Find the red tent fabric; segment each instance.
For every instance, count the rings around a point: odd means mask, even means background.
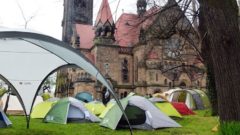
[[[172,102],[172,104],[178,112],[182,115],[194,115],[195,113],[187,107],[185,103],[179,102]]]

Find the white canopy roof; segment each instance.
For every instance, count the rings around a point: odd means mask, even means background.
[[[28,117],[31,113],[32,105],[43,82],[51,73],[60,68],[67,65],[72,65],[80,67],[93,76],[103,84],[110,92],[115,99],[116,97],[111,86],[103,76],[94,65],[90,62],[82,55],[77,51],[68,45],[62,42],[51,37],[36,33],[32,31],[25,31],[13,30],[4,28],[0,28],[0,63],[1,61],[0,70],[0,77],[5,81],[9,83],[17,94],[19,99],[25,110]]]

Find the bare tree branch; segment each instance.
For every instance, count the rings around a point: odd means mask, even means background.
[[[24,21],[24,28],[27,29],[27,27],[30,21],[34,19],[36,17],[38,10],[31,16],[27,18],[25,15],[22,7],[18,1],[19,0],[15,0],[20,11],[23,19]]]

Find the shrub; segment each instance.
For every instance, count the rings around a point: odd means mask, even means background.
[[[51,95],[48,93],[43,93],[42,95],[43,101],[45,101],[51,98]]]
[[[8,91],[6,89],[2,88],[0,88],[0,97],[1,97]]]

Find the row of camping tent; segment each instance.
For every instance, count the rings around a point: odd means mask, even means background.
[[[113,129],[127,127],[127,122],[124,117],[120,109],[117,104],[113,101],[109,102],[106,108],[101,102],[94,101],[87,104],[78,100],[74,98],[69,97],[58,100],[54,101],[46,101],[39,104],[34,107],[30,118],[43,118],[43,122],[49,122],[54,123],[65,124],[69,122],[100,122],[100,125],[106,127]],[[125,98],[120,100],[121,103],[126,113],[130,123],[133,128],[140,129],[152,129],[170,127],[181,127],[179,124],[169,117],[159,109],[149,100],[143,97],[131,93]],[[178,117],[181,117],[181,114],[177,114]],[[98,115],[99,117],[95,116]]]
[[[195,106],[201,103],[195,101],[196,97],[200,97],[202,105],[205,107],[209,106],[205,100],[202,100],[206,97],[205,93],[197,90],[188,90],[176,89],[164,94],[168,97],[166,98],[154,97],[149,99],[149,100],[143,97],[135,95],[131,93],[125,98],[120,100],[126,113],[130,123],[133,128],[142,129],[150,129],[170,127],[180,127],[180,125],[169,117],[177,117],[181,118],[181,115],[185,115],[194,114],[185,104],[187,101],[191,101],[196,110],[200,108]],[[56,123],[65,124],[69,122],[100,122],[100,125],[113,129],[120,127],[127,127],[127,122],[124,118],[122,113],[117,105],[114,100],[109,102],[106,107],[99,101],[94,101],[87,103],[82,102],[74,98],[67,98],[60,99],[56,98],[53,98],[38,104],[34,107],[30,118],[43,118],[44,122],[49,122]],[[184,96],[180,96],[179,92],[185,92]],[[181,102],[177,102],[179,101],[176,97],[182,97]],[[199,95],[197,96],[192,93],[198,91]],[[166,100],[175,101],[171,103]],[[188,96],[189,92],[193,96]],[[182,103],[183,100],[185,103]]]
[[[177,89],[172,89],[168,91],[167,92],[154,94],[153,98],[154,97],[158,97],[161,98],[170,102],[175,106],[178,107],[182,105],[186,104],[188,108],[189,108],[192,110],[197,110],[202,109],[209,108],[210,104],[207,96],[203,91],[195,89],[189,90],[190,89],[185,89],[175,88]],[[17,97],[13,95],[10,95],[9,100],[7,106],[8,113],[11,114],[15,115],[18,114],[23,114],[24,112],[20,103]],[[75,98],[85,102],[85,101],[89,102],[93,101],[93,99],[91,95],[89,93],[85,92],[81,92],[81,93],[76,94]],[[6,103],[8,99],[9,94],[4,94],[1,99],[2,102],[1,107],[4,110],[6,107]],[[34,103],[34,107],[37,104],[42,102],[43,101],[41,96],[37,96],[37,97]],[[97,109],[95,109],[95,111],[99,110],[99,108]]]

